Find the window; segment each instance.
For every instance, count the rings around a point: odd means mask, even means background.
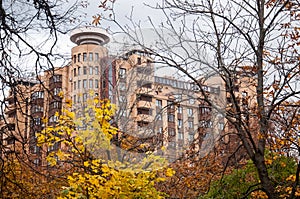
[[[87,67],[85,65],[83,68],[83,75],[87,75]]]
[[[75,80],[73,86],[74,84],[74,90],[76,90],[76,82]]]
[[[177,110],[177,111],[180,115],[181,113],[182,115],[183,109],[180,105]]]
[[[168,128],[168,135],[171,136],[175,136],[175,129],[173,128]]]
[[[50,123],[53,123],[58,121],[58,116],[54,115],[50,117],[49,120]]]
[[[76,57],[77,59],[76,55],[73,55],[73,62],[76,63]]]
[[[93,61],[93,53],[91,51],[89,54],[89,61]]]
[[[141,63],[141,57],[138,57],[137,60],[137,64],[140,65]]]
[[[43,107],[38,105],[33,105],[31,108],[31,113],[43,112]]]
[[[93,79],[89,79],[89,88],[93,88]]]
[[[162,100],[156,100],[156,106],[160,108],[162,108]]]
[[[53,94],[56,96],[60,94],[59,93],[63,90],[60,88],[54,88]]]
[[[84,62],[87,61],[87,53],[83,53],[83,60]]]
[[[99,59],[99,54],[97,53],[95,53],[95,61],[98,61]]]
[[[39,147],[35,145],[35,146],[32,147],[32,153],[37,154],[35,153],[39,153],[40,148]]]
[[[192,142],[194,139],[194,135],[193,134],[189,134],[188,137],[188,141]]]
[[[194,104],[195,103],[195,99],[194,98],[190,96],[189,99],[189,104]]]
[[[120,68],[119,71],[119,78],[126,78],[126,69],[122,68]]]
[[[35,166],[39,166],[40,162],[40,160],[39,159],[35,159],[34,158],[33,163]]]
[[[81,87],[81,80],[78,80],[78,89],[82,88]]]
[[[73,98],[73,103],[76,103],[76,95],[74,95]]]
[[[188,121],[188,127],[190,128],[194,128],[194,124],[193,121]]]
[[[42,122],[41,118],[33,118],[32,123],[33,125],[38,126],[42,124]]]
[[[53,76],[52,77],[52,82],[62,82],[62,75],[55,75]]]
[[[93,67],[90,66],[89,69],[89,75],[93,75]]]
[[[78,67],[78,76],[82,75],[81,74],[81,67]]]
[[[224,123],[219,122],[218,125],[219,130],[224,130]]]
[[[75,78],[77,74],[76,73],[76,68],[74,68],[73,71],[73,75]]]
[[[178,140],[183,140],[184,138],[183,132],[178,132]]]
[[[50,109],[56,109],[61,108],[61,102],[57,101],[53,102],[50,104]]]
[[[82,61],[81,60],[81,54],[78,54],[78,62]]]
[[[125,91],[126,89],[126,84],[124,82],[120,82],[119,85],[119,90],[121,91]]]
[[[137,114],[152,115],[152,110],[148,108],[137,108]]]
[[[175,120],[175,116],[172,114],[168,114],[168,122],[174,122]]]
[[[175,101],[178,102],[182,101],[182,95],[180,94],[174,94]]]
[[[182,128],[183,124],[183,120],[182,119],[178,119],[178,128]]]
[[[83,88],[87,88],[87,80],[85,78],[83,81]]]
[[[147,94],[137,94],[136,97],[137,100],[143,101],[152,102],[152,96]]]
[[[99,80],[95,80],[95,88],[99,88]]]
[[[161,121],[162,119],[162,114],[160,113],[158,113],[156,117],[158,121]]]
[[[163,133],[163,127],[159,127],[158,129],[158,133],[161,134]]]
[[[188,117],[192,117],[193,115],[193,109],[192,108],[188,108],[187,111]]]
[[[42,91],[38,91],[36,92],[31,95],[31,99],[33,100],[36,99],[44,98],[44,92]]]
[[[199,107],[199,110],[200,114],[207,114],[211,112],[211,108],[209,107]]]
[[[174,108],[174,104],[173,101],[167,101],[168,109],[173,109]]]
[[[86,102],[88,97],[87,93],[83,93],[83,102]]]
[[[99,67],[97,66],[95,66],[95,75],[98,75],[99,73]]]

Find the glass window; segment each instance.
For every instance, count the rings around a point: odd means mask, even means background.
[[[73,71],[73,75],[75,78],[76,74],[76,68],[74,68]]]
[[[99,67],[97,66],[95,66],[95,75],[98,75],[99,73]]]
[[[183,109],[180,105],[177,110],[178,113],[182,114],[183,110]]]
[[[87,80],[85,78],[83,81],[83,88],[87,88]]]
[[[193,109],[192,108],[188,108],[187,111],[188,116],[191,117],[193,116]]]
[[[74,95],[73,98],[73,103],[76,103],[76,95]]]
[[[73,86],[74,84],[74,90],[76,90],[76,82],[75,80]]]
[[[174,136],[175,134],[175,129],[173,128],[168,128],[168,132],[169,136]]]
[[[78,75],[81,75],[81,67],[78,67]]]
[[[88,97],[87,93],[83,93],[83,102],[86,102],[87,100],[87,95]]]
[[[175,120],[175,116],[172,114],[168,114],[168,122],[174,122]]]
[[[77,86],[79,90],[81,87],[81,80],[78,80],[78,86]]]
[[[93,79],[89,79],[89,88],[93,88]]]
[[[86,75],[87,73],[87,67],[85,65],[83,68],[83,75]]]
[[[93,67],[90,66],[89,69],[89,75],[93,75]]]
[[[188,126],[189,128],[193,128],[194,126],[194,125],[193,121],[188,121]]]
[[[31,95],[31,99],[34,100],[35,99],[44,98],[44,92],[42,91],[38,91],[36,92]]]
[[[119,90],[124,91],[126,90],[126,84],[124,82],[120,82],[119,85]]]
[[[188,137],[188,141],[190,141],[190,142],[194,140],[194,135],[193,134],[189,134]]]
[[[137,60],[137,64],[140,65],[141,63],[141,57],[138,57]]]
[[[190,96],[189,99],[189,104],[194,104],[195,102],[194,98]]]
[[[183,123],[182,119],[178,119],[178,128],[182,128]]]
[[[98,61],[99,59],[99,54],[97,53],[95,53],[95,61]]]
[[[53,94],[56,95],[58,95],[61,91],[63,89],[59,88],[54,88]]]
[[[93,53],[91,51],[89,54],[89,61],[93,61]]]
[[[182,132],[178,132],[178,140],[183,140],[184,138],[184,136]]]
[[[62,82],[62,75],[56,75],[52,76],[52,81],[55,82]]]
[[[156,100],[156,106],[160,108],[162,107],[162,100]]]
[[[99,88],[99,80],[95,80],[95,88]]]
[[[81,60],[81,54],[78,54],[78,62],[82,61]]]
[[[76,55],[73,55],[73,61],[75,64],[77,60],[75,59],[77,59]]]
[[[122,68],[120,68],[119,71],[119,78],[126,78],[126,69]]]
[[[161,121],[162,119],[162,114],[160,113],[158,113],[157,116],[156,116],[158,121]]]
[[[167,101],[167,104],[169,109],[173,109],[174,108],[174,104],[173,101]]]
[[[87,61],[87,53],[83,53],[83,61]]]
[[[161,134],[163,133],[163,127],[159,127],[158,129],[158,133]]]

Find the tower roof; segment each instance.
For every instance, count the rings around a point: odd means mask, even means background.
[[[74,43],[78,45],[86,44],[90,44],[103,45],[109,42],[110,38],[109,35],[106,30],[96,27],[83,27],[76,29],[71,32],[70,40]]]

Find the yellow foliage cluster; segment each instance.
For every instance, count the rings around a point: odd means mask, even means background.
[[[128,162],[122,162],[110,160],[99,155],[100,154],[105,154],[108,150],[112,150],[111,140],[118,131],[111,123],[115,108],[108,100],[96,100],[90,101],[82,116],[77,118],[75,113],[65,109],[61,115],[58,115],[59,119],[55,126],[49,126],[38,135],[38,145],[50,147],[56,143],[61,143],[61,149],[49,153],[47,157],[48,164],[53,167],[59,164],[70,162],[74,166],[76,161],[77,170],[74,170],[73,174],[67,177],[67,182],[68,186],[64,186],[60,198],[155,198],[165,198],[165,194],[156,190],[155,183],[163,181],[175,173],[171,168],[163,169],[167,162],[163,159],[154,155],[150,152],[146,153],[144,158],[139,161],[138,164],[132,164]]]

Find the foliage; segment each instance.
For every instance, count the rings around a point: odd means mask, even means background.
[[[222,140],[228,144],[223,153],[229,157],[235,157],[241,155],[252,160],[259,179],[262,191],[270,198],[278,198],[280,194],[273,182],[273,175],[266,160],[266,150],[270,149],[299,157],[300,153],[299,132],[299,96],[300,92],[298,84],[300,75],[299,66],[299,43],[300,39],[299,26],[299,2],[295,0],[243,0],[239,1],[231,0],[217,1],[213,0],[195,1],[165,0],[160,4],[148,6],[161,12],[163,18],[159,24],[151,16],[148,18],[153,29],[153,37],[157,36],[158,40],[150,44],[144,40],[145,36],[142,32],[144,23],[135,22],[133,16],[128,17],[130,23],[125,25],[119,23],[117,15],[114,9],[114,1],[102,1],[100,8],[108,11],[109,15],[105,18],[114,23],[137,45],[152,55],[161,66],[172,67],[197,85],[204,101],[226,119],[227,125]],[[206,91],[205,86],[210,83],[215,84],[213,80],[218,77],[224,86],[223,101],[216,103]],[[295,197],[296,191],[295,187],[299,182],[300,163],[298,161],[297,170],[294,170],[296,177],[290,197]],[[235,163],[230,160],[226,163],[238,165],[243,158],[236,158]],[[105,19],[104,13],[101,19]]]
[[[215,181],[212,184],[209,191],[206,195],[200,198],[244,198],[242,197],[251,198],[268,198],[265,193],[261,191],[261,185],[255,166],[251,160],[243,168],[234,170],[229,174],[224,176],[221,180]],[[296,170],[297,169],[297,165],[296,161],[292,158],[282,155],[274,153],[269,153],[267,156],[266,163],[268,166],[268,171],[275,187],[281,198],[286,198],[290,192],[292,188]],[[300,196],[300,187],[298,187],[295,196]]]
[[[169,168],[163,169],[162,167],[166,165],[166,161],[154,155],[150,152],[146,152],[146,157],[135,164],[137,162],[121,162],[112,160],[110,156],[106,156],[107,151],[116,151],[115,147],[109,143],[118,130],[111,125],[112,117],[116,108],[107,100],[89,100],[84,112],[83,117],[76,118],[76,114],[65,109],[62,115],[59,116],[59,120],[55,126],[49,126],[37,136],[40,146],[51,146],[56,143],[61,143],[62,149],[48,154],[47,159],[51,166],[56,167],[63,163],[71,165],[77,168],[72,174],[67,177],[68,185],[64,187],[60,198],[95,198],[99,197],[104,198],[165,198],[165,194],[156,190],[154,186],[156,182],[164,181],[166,177],[173,175],[173,170]]]
[[[3,169],[0,175],[1,180],[0,183],[1,190],[0,197],[3,198],[26,198],[30,199],[39,198],[43,198],[47,197],[52,198],[59,195],[60,189],[61,186],[66,185],[63,180],[61,180],[58,178],[55,179],[51,177],[47,177],[46,173],[42,173],[40,169],[32,167],[28,164],[26,164],[20,160],[14,157],[12,161],[7,161],[2,165]]]

